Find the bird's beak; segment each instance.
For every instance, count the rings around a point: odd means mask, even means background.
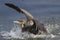
[[[24,25],[22,22],[17,21],[13,21],[13,22],[22,26],[23,29]]]
[[[13,21],[13,23],[19,24],[21,22],[17,21]]]

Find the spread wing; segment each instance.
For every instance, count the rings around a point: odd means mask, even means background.
[[[11,8],[12,8],[20,13],[20,12],[25,15],[28,21],[34,19],[34,18],[30,13],[23,9],[18,7],[13,4],[9,3],[5,3],[5,5]]]

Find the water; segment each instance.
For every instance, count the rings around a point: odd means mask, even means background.
[[[9,31],[1,31],[0,33],[3,38],[8,39],[21,39],[34,38],[50,38],[48,37],[53,38],[56,36],[52,34],[45,34],[37,35],[29,34],[26,32],[20,32],[22,31],[20,26],[16,26],[16,23],[13,28],[8,32]],[[50,29],[50,28],[49,27],[49,29]]]
[[[20,25],[17,25],[17,24],[13,23],[14,24],[14,27],[10,31],[1,31],[0,34],[2,38],[6,39],[7,40],[8,39],[8,40],[21,40],[22,39],[30,40],[31,39],[31,40],[39,40],[40,38],[41,40],[48,40],[49,39],[50,40],[50,39],[59,38],[60,37],[59,35],[60,35],[60,33],[59,32],[56,33],[54,31],[60,27],[60,25],[57,24],[50,24],[51,22],[47,24],[46,22],[45,27],[47,28],[48,33],[46,34],[44,33],[40,35],[29,34],[28,32],[22,32],[21,27]],[[55,33],[55,34],[54,33]]]
[[[0,40],[8,40],[9,38],[10,40],[20,40],[20,39],[23,39],[29,37],[28,39],[25,39],[25,40],[60,40],[60,0],[19,0],[17,1],[17,0],[0,0]],[[37,19],[39,19],[41,22],[43,22],[49,33],[48,34],[34,35],[33,34],[28,34],[28,32],[26,33],[25,31],[24,33],[21,33],[21,27],[18,26],[19,26],[14,24],[13,21],[15,21],[15,20],[19,20],[21,17],[23,17],[23,15],[18,13],[18,12],[14,11],[8,7],[5,6],[4,3],[7,3],[8,2],[8,3],[12,3],[27,10],[28,11]],[[25,18],[23,18],[24,20]],[[37,38],[37,36],[39,37]],[[35,38],[33,38],[34,36]],[[31,35],[31,36],[30,36]],[[29,36],[30,36],[30,37]],[[32,38],[31,38],[32,37]]]

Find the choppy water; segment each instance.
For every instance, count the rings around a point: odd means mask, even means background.
[[[47,28],[48,32],[47,34],[41,34],[41,35],[33,35],[33,34],[30,34],[28,32],[21,32],[22,30],[21,30],[21,27],[18,25],[17,24],[13,23],[14,26],[13,27],[11,30],[8,31],[2,31],[0,32],[1,37],[3,38],[4,40],[22,40],[23,38],[24,40],[39,40],[40,38],[41,40],[55,40],[56,39],[57,40],[57,39],[60,39],[60,31],[59,30],[60,29],[60,24],[55,21],[51,18],[53,20],[48,20],[48,18],[47,18],[47,21],[45,21],[45,26]],[[53,23],[52,21],[54,21]],[[49,18],[50,19],[50,18]],[[56,20],[56,19],[55,19]],[[55,22],[56,22],[56,23]]]
[[[27,40],[60,40],[60,0],[17,0],[19,1],[15,0],[0,0],[0,40],[9,40],[7,39],[12,40],[18,40],[23,39],[29,37],[31,37],[28,39],[24,39]],[[25,33],[27,32],[21,33],[21,27],[19,27],[19,26],[14,24],[13,21],[21,19],[19,18],[22,17],[22,13],[21,15],[19,14],[17,13],[19,12],[14,11],[11,9],[5,6],[4,3],[8,3],[6,2],[11,3],[12,3],[27,10],[28,11],[36,18],[37,18],[45,24],[45,26],[47,29],[49,33],[47,34],[36,35]],[[32,37],[36,37],[34,38],[30,38]],[[24,19],[24,18],[23,17],[23,19]],[[38,38],[37,39],[37,37],[38,37]]]

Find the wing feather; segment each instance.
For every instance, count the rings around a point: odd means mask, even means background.
[[[23,9],[18,7],[13,4],[9,3],[5,3],[5,5],[11,8],[12,8],[20,13],[20,12],[25,15],[28,21],[31,20],[35,19],[34,18],[30,13]]]

